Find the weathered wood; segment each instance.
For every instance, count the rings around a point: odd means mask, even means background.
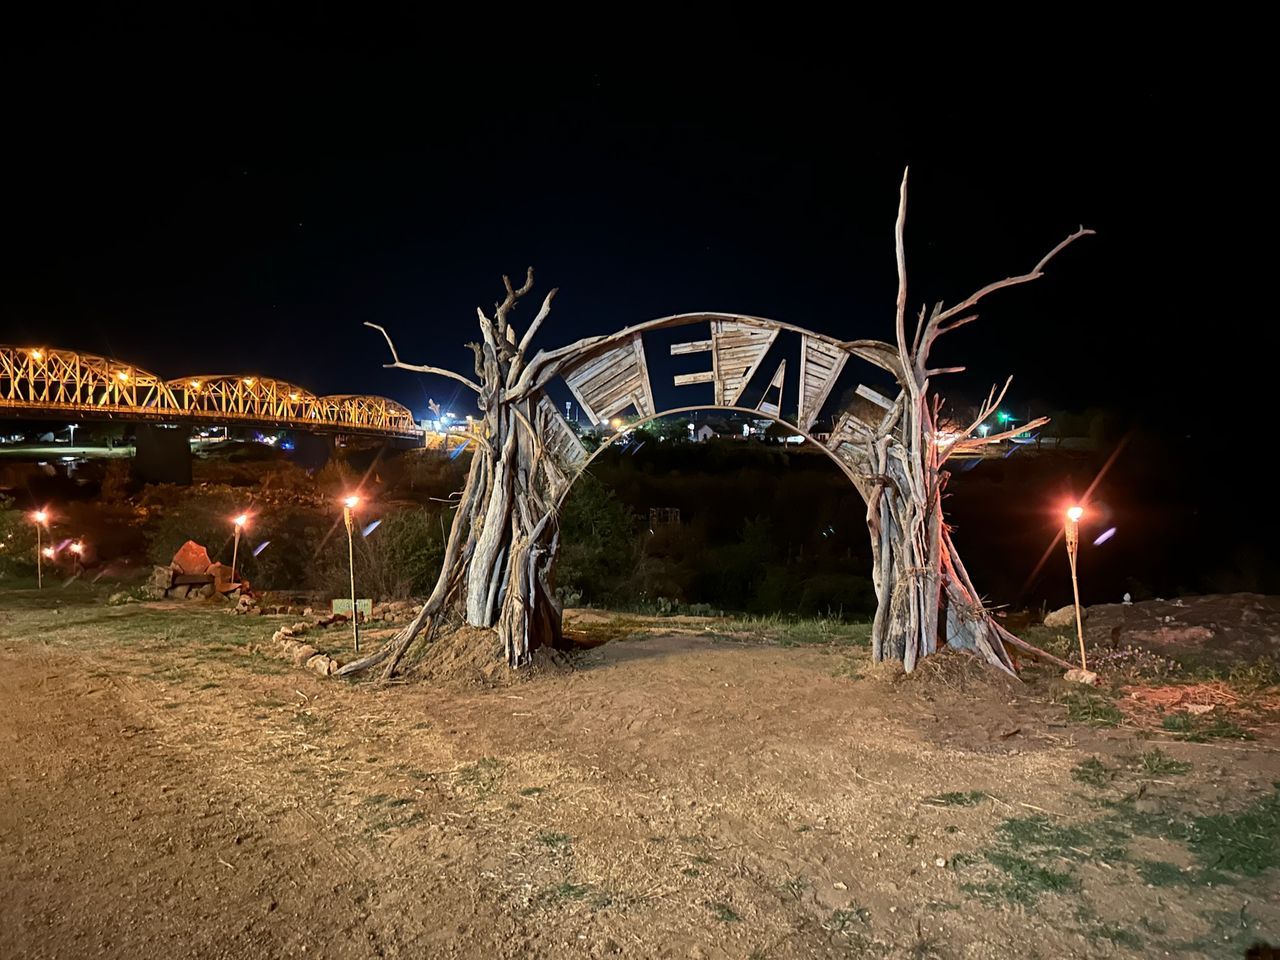
[[[559,640],[560,611],[550,584],[558,542],[557,513],[570,486],[605,446],[589,454],[543,391],[559,375],[594,424],[634,407],[640,425],[657,416],[642,337],[648,331],[708,322],[711,338],[673,344],[671,355],[710,352],[711,369],[676,376],[675,386],[713,382],[715,407],[780,417],[786,360],[782,361],[753,412],[737,405],[781,331],[802,336],[797,431],[806,436],[851,355],[891,372],[900,391],[894,400],[860,384],[854,404],[839,417],[825,448],[864,497],[872,548],[872,577],[877,599],[871,646],[875,660],[900,659],[908,671],[942,644],[973,651],[1001,669],[1013,671],[1005,643],[1035,650],[1004,631],[985,609],[956,552],[941,512],[945,458],[960,445],[977,445],[972,435],[999,403],[993,392],[976,422],[944,451],[939,448],[936,428],[939,406],[930,392],[930,378],[953,368],[930,369],[929,352],[939,337],[973,321],[968,311],[990,292],[1039,277],[1049,260],[1074,240],[1091,232],[1081,229],[1056,246],[1028,273],[986,286],[952,308],[921,309],[910,338],[906,322],[907,284],[904,239],[907,179],[904,174],[894,232],[899,281],[893,343],[871,340],[840,341],[791,324],[736,314],[686,314],[660,318],[601,337],[591,337],[526,358],[526,350],[549,313],[553,290],[525,335],[518,336],[510,316],[533,285],[532,270],[518,290],[504,277],[505,296],[490,316],[476,310],[483,341],[473,344],[477,381],[447,373],[476,391],[482,418],[475,431],[477,446],[435,589],[413,623],[376,654],[342,670],[347,673],[383,661],[389,676],[416,636],[431,633],[451,609],[473,625],[495,629],[511,666],[524,664],[538,646]],[[445,371],[401,363],[385,331],[396,366],[435,373]]]
[[[757,407],[761,412],[771,416],[777,416],[781,413],[782,393],[785,382],[786,360],[783,359],[765,390]],[[777,404],[768,399],[770,392],[777,389]]]
[[[565,371],[564,379],[583,410],[594,424],[605,420],[634,404],[640,416],[651,416],[655,411],[642,338],[636,333],[624,343]]]
[[[819,415],[851,354],[838,346],[818,338],[805,335],[802,340],[800,371],[800,387],[797,423],[805,429],[809,429]]]

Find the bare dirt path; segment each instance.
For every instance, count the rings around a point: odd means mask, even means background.
[[[1239,956],[1246,942],[1280,928],[1276,870],[1190,882],[1202,850],[1117,818],[1116,809],[1181,823],[1194,816],[1266,808],[1280,765],[1273,743],[1159,743],[1178,772],[1143,773],[1134,762],[1154,746],[1124,729],[1100,731],[1069,723],[1044,694],[959,667],[909,681],[865,675],[861,651],[742,644],[684,633],[616,641],[583,654],[573,671],[497,688],[418,684],[375,690],[284,669],[247,651],[241,618],[86,606],[58,614],[24,609],[0,616],[0,957],[888,957]],[[1112,774],[1091,786],[1071,774],[1088,757]]]

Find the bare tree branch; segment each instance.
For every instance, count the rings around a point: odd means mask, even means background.
[[[468,387],[478,394],[482,393],[479,385],[462,375],[450,370],[426,365],[418,365],[405,363],[400,360],[393,342],[385,328],[374,323],[364,322],[365,326],[375,329],[382,333],[390,349],[394,362],[390,364],[383,364],[384,368],[397,368],[418,372],[438,375],[453,379]]]
[[[552,301],[559,289],[554,287],[547,295],[536,317],[519,342],[518,350],[522,355],[527,348],[543,322],[550,313]]]
[[[988,284],[956,305],[945,310],[937,317],[936,323],[940,324],[957,314],[969,309],[990,293],[1003,288],[1032,281],[1041,277],[1046,266],[1055,256],[1072,243],[1083,236],[1094,235],[1096,231],[1081,226],[1077,230],[1053,247],[1036,265],[1030,272]]]
[[[1015,428],[985,437],[972,437],[956,441],[950,445],[951,449],[976,447],[1001,441],[1021,434],[1050,422],[1050,418],[1042,417],[1030,421]]]
[[[911,366],[911,356],[907,345],[905,327],[905,314],[907,298],[907,280],[904,239],[909,168],[905,168],[900,188],[900,197],[897,218],[895,224],[895,245],[897,272],[899,282],[896,302],[895,325],[897,344],[904,370]]]

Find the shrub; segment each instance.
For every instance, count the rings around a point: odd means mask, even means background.
[[[35,551],[36,547],[36,536],[34,526],[25,513],[8,505],[0,497],[0,577],[34,577],[36,573]]]

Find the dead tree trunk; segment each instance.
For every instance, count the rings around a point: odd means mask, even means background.
[[[518,339],[509,318],[512,311],[533,286],[532,268],[518,290],[504,277],[506,297],[495,305],[492,318],[476,308],[483,339],[470,345],[475,355],[476,382],[442,368],[402,363],[386,330],[370,323],[386,337],[396,367],[452,377],[473,391],[482,416],[471,423],[470,438],[475,447],[466,486],[453,521],[442,567],[434,592],[412,623],[387,645],[369,657],[346,666],[341,673],[355,672],[385,661],[384,675],[390,676],[415,638],[424,630],[434,630],[442,619],[454,612],[472,626],[496,629],[510,667],[525,664],[536,646],[557,644],[561,637],[561,609],[551,586],[551,569],[558,540],[555,499],[545,482],[556,466],[544,460],[543,445],[536,431],[534,405],[527,395],[517,396],[513,388],[525,369],[525,350],[550,311],[554,288],[523,337]]]
[[[941,401],[930,393],[932,377],[963,371],[963,367],[931,368],[929,355],[938,338],[978,318],[969,312],[989,292],[1037,279],[1050,259],[1074,240],[1093,231],[1079,229],[1053,248],[1030,272],[990,284],[954,306],[921,307],[911,339],[907,329],[907,273],[904,241],[908,178],[904,172],[895,231],[895,246],[899,281],[895,321],[896,343],[892,345],[861,341],[847,345],[894,373],[901,393],[879,427],[851,446],[862,473],[873,552],[873,581],[878,599],[872,634],[874,660],[901,660],[909,672],[921,658],[935,652],[940,642],[977,653],[996,666],[1012,673],[1012,664],[1003,642],[1010,637],[990,616],[961,563],[942,513],[942,494],[947,475],[941,467],[955,452],[1000,440],[1046,423],[1041,418],[1013,431],[975,438],[975,430],[994,413],[1009,385],[997,395],[993,389],[973,423],[958,437],[939,438],[937,427]]]

